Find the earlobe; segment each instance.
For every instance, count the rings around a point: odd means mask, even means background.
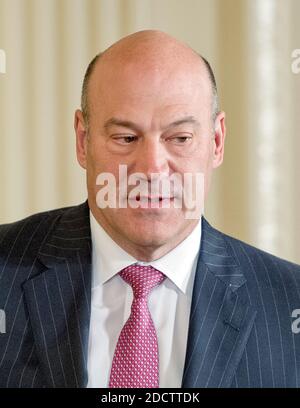
[[[87,143],[87,133],[82,112],[80,110],[76,110],[74,118],[74,127],[76,135],[76,150],[77,158],[79,165],[85,169],[86,169]]]

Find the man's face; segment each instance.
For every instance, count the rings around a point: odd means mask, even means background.
[[[186,207],[176,208],[171,198],[170,208],[151,208],[151,204],[134,209],[128,200],[127,208],[111,208],[99,209],[96,203],[96,196],[100,187],[96,185],[96,179],[99,174],[105,172],[112,173],[119,185],[119,164],[126,165],[128,178],[132,173],[143,173],[150,184],[152,174],[160,174],[162,178],[168,179],[172,174],[203,173],[205,186],[205,196],[207,195],[212,169],[221,163],[223,154],[224,132],[224,118],[221,113],[213,125],[211,117],[211,89],[207,74],[199,59],[199,64],[195,63],[187,69],[186,64],[175,65],[147,64],[132,62],[127,64],[100,62],[91,79],[89,98],[89,130],[85,133],[81,113],[77,112],[75,122],[77,134],[77,152],[79,162],[87,171],[88,196],[89,204],[94,216],[115,241],[130,252],[130,248],[141,248],[141,254],[153,253],[159,248],[171,249],[184,239],[194,227],[198,220],[186,219]],[[134,187],[128,186],[128,192]]]

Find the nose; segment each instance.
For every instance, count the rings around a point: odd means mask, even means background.
[[[151,174],[156,173],[169,173],[168,158],[169,160],[168,153],[162,141],[155,138],[151,138],[147,139],[146,137],[137,152],[136,161],[136,172],[142,172],[147,178],[149,181],[151,178]]]

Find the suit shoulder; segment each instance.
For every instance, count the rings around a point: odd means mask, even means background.
[[[300,265],[265,251],[229,235],[220,232],[224,239],[226,244],[243,265],[247,264],[250,267],[254,269],[258,278],[267,271],[271,280],[285,279],[289,280],[294,283],[300,288]]]
[[[259,280],[267,276],[274,284],[283,278],[289,282],[292,285],[299,287],[300,292],[300,265],[297,264],[265,251],[241,240],[231,236],[214,228],[203,218],[203,227],[209,234],[210,238],[215,245],[221,244],[226,247],[226,255],[230,254],[237,264],[242,267],[243,271],[250,277],[255,277]]]
[[[28,224],[32,225],[39,224],[43,220],[50,219],[54,219],[70,208],[73,207],[62,207],[64,208],[52,209],[54,210],[45,211],[33,214],[24,218],[20,220],[5,224],[0,224],[0,242],[4,235],[9,234],[17,234],[21,228]]]
[[[233,246],[239,246],[243,248],[248,253],[253,256],[259,256],[287,266],[295,268],[300,270],[300,265],[282,258],[252,245],[246,242],[240,240],[227,234],[221,233],[224,237],[227,243],[228,243]]]
[[[9,252],[13,247],[17,249],[21,252],[25,245],[28,245],[31,240],[40,244],[44,237],[51,228],[52,225],[65,213],[74,207],[65,207],[56,209],[37,213],[15,222],[0,225],[0,256],[1,258]]]

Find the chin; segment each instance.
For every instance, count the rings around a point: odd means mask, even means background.
[[[164,225],[158,225],[155,223],[151,225],[147,225],[147,223],[140,225],[134,224],[130,227],[126,229],[129,239],[136,244],[143,246],[160,246],[168,242],[175,233],[175,231],[169,231],[168,226]]]
[[[143,250],[148,251],[150,250],[151,252],[160,248],[162,248],[166,246],[169,242],[171,238],[172,237],[163,236],[155,236],[151,235],[147,236],[138,236],[135,234],[127,237],[130,239],[131,243],[135,245],[137,247],[142,251],[143,254]]]

